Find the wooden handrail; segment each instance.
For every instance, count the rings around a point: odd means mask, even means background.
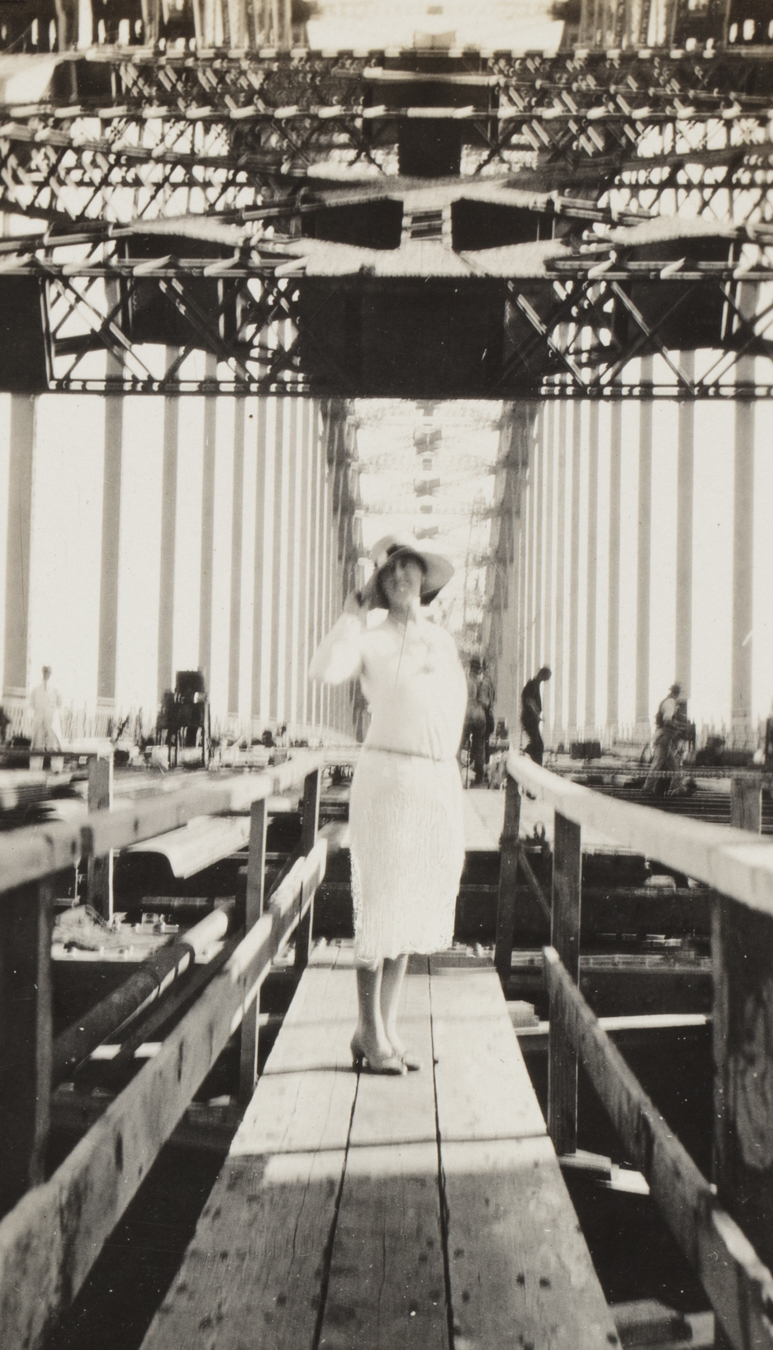
[[[510,752],[507,759],[507,773],[537,798],[566,818],[585,828],[591,828],[615,843],[663,863],[762,913],[773,916],[773,840],[738,829],[670,815],[651,807],[620,801],[564,779],[533,763],[528,757]]]
[[[195,785],[172,794],[164,794],[117,806],[111,811],[92,812],[82,823],[57,823],[47,826],[26,827],[6,833],[0,839],[0,894],[70,867],[80,858],[94,858],[177,828],[196,816],[233,813],[248,810],[252,803],[282,792],[298,784],[327,761],[325,752],[302,751],[283,764],[254,774],[235,773],[216,777],[214,781]]]
[[[770,1081],[771,1059],[758,1010],[768,1006],[773,992],[773,846],[760,836],[759,788],[734,802],[734,818],[744,829],[677,818],[652,808],[619,801],[562,778],[511,752],[508,758],[508,799],[520,797],[519,786],[554,810],[554,852],[551,909],[551,946],[543,951],[550,1008],[548,1087],[548,1128],[558,1152],[573,1152],[577,1138],[577,1070],[580,1057],[626,1151],[650,1182],[651,1194],[681,1249],[699,1275],[733,1350],[773,1345],[773,1284],[769,1213],[773,1176],[769,1153],[761,1154],[754,1131],[769,1118],[769,1105],[761,1084]],[[582,895],[582,827],[589,827],[610,841],[655,859],[710,886],[715,997],[712,1031],[715,1072],[714,1151],[715,1187],[708,1183],[654,1106],[584,1000],[579,988],[579,942]],[[512,920],[498,954],[498,968],[509,974]],[[516,820],[520,809],[513,800],[510,811]]]
[[[326,840],[318,839],[308,856],[299,859],[275,894],[272,901],[161,1048],[112,1103],[48,1181],[31,1189],[0,1223],[0,1344],[4,1346],[39,1346],[53,1320],[81,1288],[99,1252],[178,1123],[195,1092],[256,999],[274,956],[303,921],[326,866]]]
[[[555,1010],[572,1046],[580,1052],[582,1063],[629,1156],[649,1182],[652,1196],[680,1247],[697,1272],[734,1348],[773,1346],[770,1316],[773,1308],[773,1278],[737,1224],[721,1206],[714,1191],[649,1098],[588,1005],[552,947],[544,949],[545,972],[551,999],[551,1026]]]

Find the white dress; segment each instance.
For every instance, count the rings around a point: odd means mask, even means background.
[[[452,636],[420,615],[403,629],[388,617],[376,626],[366,627],[357,616],[344,613],[315,653],[310,672],[312,678],[335,684],[358,677],[371,711],[371,722],[353,778],[350,801],[350,839],[356,963],[371,968],[383,959],[409,952],[430,953],[451,946],[456,898],[464,857],[462,786],[456,755],[461,737],[466,704],[466,682]]]

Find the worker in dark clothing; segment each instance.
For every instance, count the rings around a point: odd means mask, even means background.
[[[481,660],[477,657],[471,657],[467,676],[468,698],[462,737],[462,746],[468,746],[468,763],[473,773],[472,786],[482,786],[484,781],[486,755],[486,730],[487,726],[486,711],[479,699],[479,688],[481,677]]]
[[[540,730],[542,703],[540,685],[551,678],[552,672],[550,668],[545,666],[524,686],[521,696],[521,725],[528,738],[524,752],[531,757],[535,763],[541,765],[543,760],[544,746]]]
[[[653,756],[642,791],[664,796],[673,788],[672,776],[679,763],[678,750],[681,742],[689,740],[691,726],[686,715],[686,701],[681,699],[681,686],[677,682],[670,687],[668,695],[660,702],[655,718],[655,734],[653,738]]]
[[[773,706],[771,706],[771,711],[766,721],[765,732],[765,738],[763,752],[763,761],[766,768],[773,768]]]
[[[488,759],[488,741],[493,733],[495,725],[494,711],[495,699],[495,687],[488,671],[486,659],[481,657],[480,668],[481,672],[478,684],[478,701],[484,709],[486,714],[486,746]]]

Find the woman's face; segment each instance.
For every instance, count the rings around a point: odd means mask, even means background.
[[[423,570],[417,559],[408,556],[396,559],[389,567],[382,572],[380,580],[383,591],[388,601],[390,609],[395,608],[404,609],[411,600],[420,596]]]

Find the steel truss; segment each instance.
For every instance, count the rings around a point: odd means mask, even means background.
[[[411,119],[451,120],[462,126],[461,182],[524,186],[564,247],[538,277],[497,274],[492,283],[501,287],[503,354],[495,380],[477,396],[500,398],[708,398],[773,396],[772,312],[761,288],[773,280],[773,49],[742,53],[572,52],[551,57],[461,52],[449,70],[433,75],[414,53],[323,56],[307,52],[159,54],[114,51],[63,59],[56,97],[0,110],[0,211],[30,219],[30,233],[0,239],[0,289],[7,277],[42,322],[41,363],[48,389],[65,392],[292,394],[350,397],[363,393],[349,368],[337,369],[304,299],[303,214],[416,187],[397,175],[399,136]],[[624,231],[653,216],[713,220],[728,244],[723,256],[694,250],[688,238],[643,251],[631,247]],[[203,220],[213,247],[189,250],[172,232],[182,217]],[[690,341],[690,309],[714,316],[703,342]],[[172,231],[142,253],[132,243],[156,223]],[[696,344],[702,348],[696,375],[677,351]],[[662,289],[656,307],[640,298],[653,281]],[[438,104],[426,107],[426,89],[437,82]],[[410,102],[420,85],[425,106]],[[476,264],[486,274],[484,249]]]
[[[141,261],[126,256],[122,240],[107,239],[90,248],[88,257],[73,261],[71,246],[6,257],[0,263],[0,288],[6,278],[26,279],[25,303],[43,313],[42,339],[47,388],[59,392],[195,394],[279,394],[354,397],[362,392],[352,371],[331,367],[329,351],[318,335],[324,331],[324,298],[313,316],[303,306],[303,279],[258,255],[210,260],[157,257]],[[557,258],[541,279],[500,279],[504,341],[501,366],[481,396],[499,398],[688,399],[773,397],[773,303],[761,288],[773,282],[773,260],[765,249],[755,266],[738,265],[731,252],[727,261],[636,260],[602,246],[572,259]],[[718,339],[713,349],[700,349],[696,373],[675,346],[674,331],[684,332],[683,345],[688,347],[693,314],[716,315]],[[652,283],[657,283],[657,305],[652,304]],[[156,336],[159,323],[167,337]]]
[[[0,129],[4,208],[40,219],[152,218],[190,211],[205,215],[302,195],[311,174],[332,163],[342,172],[394,177],[399,126],[409,117],[437,116],[438,110],[386,102],[399,67],[417,58],[298,53],[127,55],[126,51],[63,60],[71,93],[33,104],[7,107]],[[769,219],[773,148],[768,131],[773,111],[773,48],[756,52],[703,54],[658,52],[564,53],[553,57],[462,54],[450,75],[438,76],[438,100],[464,131],[463,177],[537,173],[548,186],[576,187],[614,201],[668,212],[689,199],[692,210],[726,219]],[[426,84],[427,74],[409,70],[399,96],[410,100],[412,82]]]

